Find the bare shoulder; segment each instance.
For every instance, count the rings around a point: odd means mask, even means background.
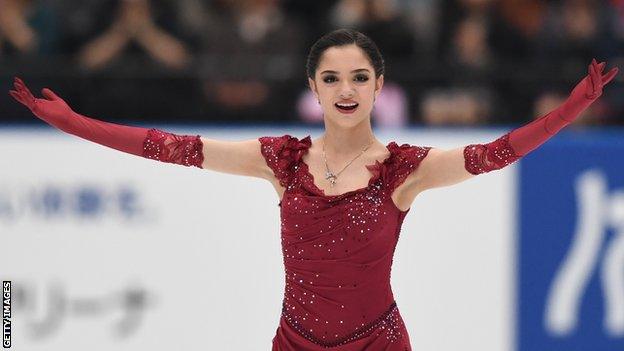
[[[441,149],[436,147],[431,147],[427,152],[426,156],[421,160],[418,167],[415,172],[417,179],[420,177],[429,170],[430,171],[433,166],[446,156],[445,154],[448,150]]]

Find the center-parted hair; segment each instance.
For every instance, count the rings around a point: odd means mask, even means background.
[[[364,51],[375,71],[376,78],[385,73],[385,65],[384,60],[377,46],[369,37],[362,33],[351,29],[338,29],[326,34],[314,43],[310,50],[307,58],[306,71],[309,78],[314,79],[315,73],[318,67],[321,56],[326,50],[332,47],[339,47],[354,44]]]

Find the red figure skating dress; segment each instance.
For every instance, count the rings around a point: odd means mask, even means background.
[[[273,351],[310,351],[330,348],[347,351],[399,351],[411,350],[408,334],[394,299],[390,284],[391,266],[403,219],[408,212],[399,210],[391,199],[392,191],[401,184],[427,154],[430,148],[390,142],[386,147],[391,153],[384,161],[366,166],[371,173],[369,186],[337,195],[327,195],[315,185],[314,180],[302,158],[311,145],[310,135],[300,140],[289,135],[260,137],[262,154],[282,186],[286,189],[280,202],[281,238],[285,269],[285,291],[280,321],[273,342]]]

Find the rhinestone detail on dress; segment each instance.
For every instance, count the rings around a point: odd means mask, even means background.
[[[518,160],[521,157],[515,153],[509,142],[509,132],[494,141],[486,144],[473,144],[467,145],[464,149],[465,169],[472,174],[476,175],[500,169]]]
[[[394,300],[390,284],[391,266],[403,219],[409,210],[401,210],[396,207],[391,196],[394,190],[414,172],[431,148],[390,142],[386,147],[390,153],[385,159],[366,166],[371,175],[366,186],[339,194],[327,194],[315,184],[315,180],[303,158],[311,145],[310,135],[300,140],[289,135],[259,138],[262,154],[278,180],[285,189],[280,204],[280,234],[285,274],[285,287],[281,321],[284,331],[276,334],[275,343],[285,349],[304,340],[313,345],[343,345],[365,337],[378,345],[394,343],[393,350],[409,350],[407,331],[395,304],[389,308]],[[298,336],[298,341],[288,339],[289,335]]]
[[[338,340],[331,342],[327,342],[320,340],[312,334],[301,327],[298,322],[288,311],[287,307],[283,304],[282,315],[288,324],[302,336],[315,344],[325,347],[337,347],[364,337],[372,333],[377,329],[388,330],[388,339],[394,341],[400,337],[401,322],[397,312],[398,311],[396,302],[393,302],[387,310],[375,320],[363,326],[356,331]]]
[[[144,141],[144,146],[143,157],[169,163],[179,164],[185,166],[193,166],[201,168],[204,159],[203,152],[203,144],[199,135],[192,136],[188,135],[177,135],[153,128],[147,131],[147,135]]]

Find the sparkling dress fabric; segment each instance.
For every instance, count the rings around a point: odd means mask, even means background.
[[[179,164],[188,167],[192,166],[202,168],[202,164],[204,159],[203,152],[203,144],[199,135],[177,135],[153,128],[148,130],[143,143],[143,157],[169,163]]]
[[[476,175],[489,172],[500,169],[516,161],[521,158],[514,150],[509,141],[510,132],[487,144],[472,144],[464,147],[464,165],[466,170],[472,174]]]
[[[272,351],[309,351],[331,349],[346,351],[399,351],[411,350],[409,336],[393,296],[390,284],[391,265],[404,217],[409,212],[398,209],[391,198],[393,190],[401,184],[426,156],[430,148],[392,142],[386,146],[390,154],[384,161],[365,166],[372,173],[367,186],[338,195],[327,195],[316,185],[307,165],[301,158],[311,147],[310,135],[300,140],[289,135],[260,137],[261,151],[267,163],[285,190],[280,204],[281,240],[285,272],[285,289],[280,320],[272,345]]]

